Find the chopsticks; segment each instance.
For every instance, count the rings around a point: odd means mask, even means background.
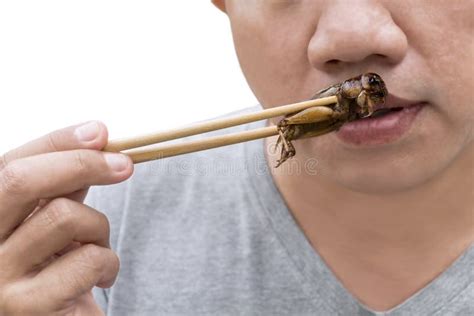
[[[277,126],[273,126],[247,131],[212,137],[180,143],[167,144],[154,147],[136,148],[199,134],[271,118],[301,111],[311,107],[324,106],[337,103],[337,96],[331,96],[272,108],[253,113],[244,114],[239,116],[228,117],[194,124],[186,127],[139,136],[109,141],[108,145],[104,149],[104,151],[115,152],[122,152],[130,156],[134,163],[139,163],[193,152],[264,138],[278,134]]]
[[[271,126],[269,127],[261,128],[254,130],[206,138],[206,139],[191,141],[184,143],[178,143],[161,146],[153,149],[149,148],[143,148],[126,151],[124,153],[130,156],[134,163],[138,163],[174,156],[224,146],[249,141],[272,136],[278,134],[277,126]]]

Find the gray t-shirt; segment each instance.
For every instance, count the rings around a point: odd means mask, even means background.
[[[86,203],[108,215],[111,225],[111,243],[121,260],[121,269],[116,283],[110,290],[94,289],[95,297],[109,315],[395,315],[474,315],[474,276],[471,268],[474,261],[474,250],[472,246],[441,275],[405,302],[387,312],[374,312],[363,306],[343,287],[310,244],[294,219],[275,185],[265,160],[263,140],[249,142],[137,165],[135,175],[128,181],[118,185],[92,188]],[[206,134],[206,136],[263,127],[265,122],[260,122]],[[258,106],[239,111],[240,113],[261,110]]]

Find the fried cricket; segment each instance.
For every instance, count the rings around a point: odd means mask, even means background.
[[[339,102],[332,106],[320,106],[307,109],[300,112],[289,114],[279,121],[277,125],[279,136],[275,148],[281,144],[281,155],[275,167],[279,167],[284,162],[296,154],[292,141],[297,139],[317,136],[336,131],[344,124],[351,121],[371,116],[374,112],[377,106],[385,103],[385,98],[388,93],[384,82],[378,74],[372,73],[366,73],[331,86],[316,93],[312,98],[313,99],[331,96],[336,96]]]

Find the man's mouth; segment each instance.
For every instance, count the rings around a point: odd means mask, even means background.
[[[393,112],[400,111],[404,108],[402,107],[397,107],[393,108],[382,108],[375,110],[373,114],[368,117],[367,119],[380,117],[384,115]]]
[[[373,119],[381,117],[390,113],[395,112],[401,111],[406,108],[413,106],[418,105],[425,102],[409,100],[401,98],[391,94],[387,94],[386,100],[384,104],[380,104],[375,107],[374,113],[365,119]]]
[[[408,100],[389,94],[386,98],[386,103],[375,106],[375,111],[371,116],[344,124],[336,134],[343,142],[355,145],[379,145],[393,142],[400,138],[407,133],[415,121],[417,115],[427,102]]]

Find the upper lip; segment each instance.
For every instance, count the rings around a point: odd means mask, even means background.
[[[376,105],[374,110],[384,109],[399,108],[408,107],[417,104],[422,103],[422,101],[412,100],[405,99],[389,93],[386,97],[385,99],[385,103],[383,104],[378,104]]]

